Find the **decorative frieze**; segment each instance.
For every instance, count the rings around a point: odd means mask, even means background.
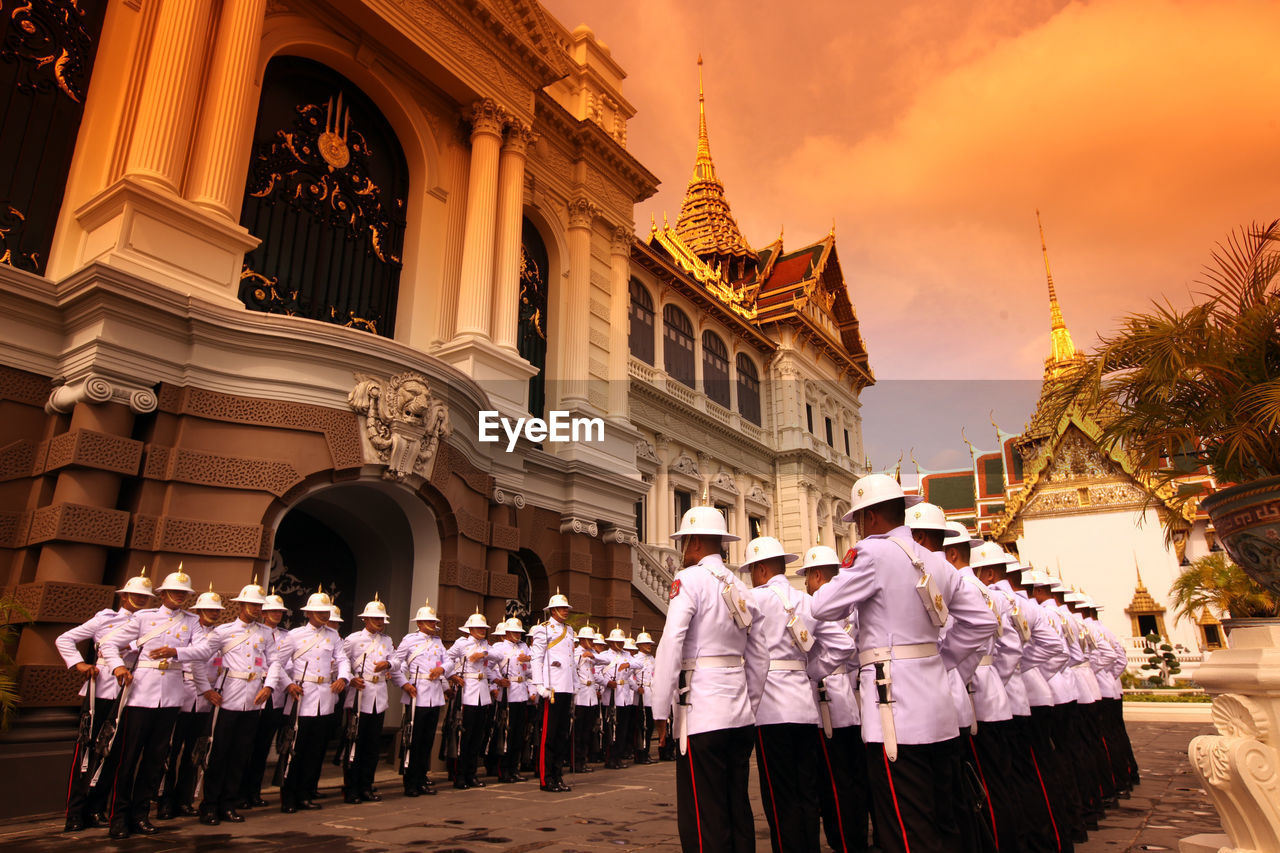
[[[160,445],[148,445],[144,474],[148,480],[175,481],[226,488],[265,491],[280,497],[304,479],[299,471],[289,462],[268,460],[209,453]]]
[[[70,466],[109,471],[131,476],[138,472],[143,448],[142,442],[116,435],[84,429],[79,429],[53,437],[50,441],[43,468],[47,472]]]
[[[113,586],[50,581],[22,584],[15,589],[14,595],[17,602],[29,614],[32,622],[77,623],[86,621],[97,612],[111,605],[115,593]]]
[[[167,516],[156,516],[139,514],[135,518],[130,546],[141,550],[162,551],[220,556],[259,558],[269,545],[270,533],[260,525],[217,522]]]
[[[33,513],[27,544],[55,541],[75,542],[117,548],[124,546],[128,529],[129,513],[125,511],[72,503],[60,503],[36,509]]]

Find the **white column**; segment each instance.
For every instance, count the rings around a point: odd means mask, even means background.
[[[737,360],[736,351],[731,348],[728,357],[729,406],[730,410],[734,412],[739,412],[738,395],[737,370],[736,364]]]
[[[629,317],[630,253],[634,235],[630,229],[620,226],[614,230],[611,246],[611,286],[609,376],[609,416],[625,421],[628,416],[629,378],[628,364],[629,354]]]
[[[251,95],[267,0],[224,0],[219,20],[201,116],[198,124],[188,196],[191,200],[237,221],[244,187],[244,155],[255,123],[256,101]]]
[[[801,482],[799,488],[800,532],[802,547],[808,547],[813,541],[813,529],[816,522],[811,500],[811,485],[805,482]]]
[[[457,336],[489,338],[492,302],[499,159],[505,113],[494,101],[487,99],[474,104],[471,139],[472,149],[470,167],[457,325]]]
[[[212,0],[163,0],[150,46],[125,168],[126,174],[144,178],[176,193],[183,181],[197,105],[200,101],[199,87],[212,10]]]
[[[660,461],[656,474],[654,492],[655,498],[652,509],[655,522],[655,534],[654,545],[669,546],[673,543],[670,538],[673,512],[673,502],[669,483],[668,466],[669,442],[659,434],[655,441],[655,451]]]
[[[665,326],[663,312],[663,304],[661,300],[661,288],[659,288],[659,294],[655,304],[655,341],[654,366],[656,371],[665,371]]]
[[[524,175],[527,148],[536,138],[527,125],[516,120],[508,124],[505,142],[502,147],[498,167],[497,223],[493,302],[491,322],[493,340],[496,345],[513,353],[517,352],[517,335],[520,289],[520,269],[523,214]]]
[[[747,488],[747,483],[740,470],[734,470],[734,480],[738,490],[734,504],[734,517],[735,533],[742,538],[738,543],[734,543],[733,548],[736,558],[736,562],[741,563],[746,545],[750,538],[750,533],[745,504],[745,495]]]
[[[565,306],[566,326],[558,334],[563,335],[562,391],[561,402],[564,409],[586,407],[588,400],[590,299],[591,291],[590,274],[592,225],[599,210],[586,198],[578,198],[569,203],[569,264],[568,291]]]

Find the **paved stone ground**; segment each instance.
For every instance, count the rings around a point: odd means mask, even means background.
[[[191,819],[160,824],[162,831],[151,838],[140,837],[112,844],[102,829],[71,835],[61,834],[62,818],[0,824],[0,847],[8,853],[27,851],[50,853],[67,850],[208,851],[240,846],[257,851],[283,850],[334,853],[377,853],[381,851],[433,851],[437,853],[526,853],[531,850],[582,853],[601,851],[679,851],[675,819],[674,766],[668,762],[653,765],[577,776],[572,794],[542,794],[533,782],[516,785],[493,784],[481,790],[455,791],[445,785],[439,796],[410,799],[400,796],[394,774],[381,775],[379,784],[387,799],[381,803],[343,805],[330,789],[322,811],[284,815],[274,808],[247,811],[245,824],[205,827]],[[1083,853],[1177,850],[1179,838],[1202,832],[1220,832],[1217,817],[1195,780],[1185,753],[1190,738],[1209,731],[1208,726],[1133,722],[1128,726],[1143,773],[1141,787],[1105,820],[1086,845],[1076,848]],[[768,832],[753,781],[752,799],[757,817],[758,850],[769,850]]]

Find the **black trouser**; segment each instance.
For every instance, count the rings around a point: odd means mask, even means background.
[[[402,779],[405,791],[426,786],[432,750],[441,707],[437,706],[425,707],[419,706],[414,712],[413,738],[410,747],[409,763]]]
[[[774,853],[816,853],[819,848],[819,816],[817,790],[817,760],[818,746],[814,741],[814,727],[810,724],[782,723],[758,726],[756,759],[762,804],[770,829],[770,839]]]
[[[240,803],[240,785],[247,764],[258,722],[262,712],[258,710],[240,711],[230,711],[225,709],[220,709],[214,728],[209,759],[204,781],[204,792],[201,809],[206,812],[233,809]]]
[[[92,746],[96,744],[98,733],[114,711],[115,699],[94,699],[94,717],[89,746],[77,744],[74,750],[69,782],[66,815],[67,820],[77,819],[82,820],[105,809],[120,752],[120,740],[118,731],[117,740],[102,766],[98,784],[90,789],[90,783],[98,765],[98,756],[92,753]],[[90,761],[86,772],[80,773],[86,750],[90,750]]]
[[[1099,703],[1100,715],[1107,738],[1110,759],[1117,785],[1120,790],[1125,790],[1139,784],[1139,773],[1123,718],[1123,703],[1121,699],[1106,698]]]
[[[750,760],[755,740],[755,727],[746,726],[689,735],[686,755],[678,755],[676,769],[678,826],[682,850],[703,853],[752,853],[755,849],[755,832],[748,787]]]
[[[887,853],[949,853],[964,849],[956,814],[962,782],[957,776],[959,744],[953,739],[947,742],[915,745],[899,744],[896,762],[890,762],[880,741],[866,744],[866,755],[874,821],[880,847]]]
[[[181,805],[191,806],[194,795],[196,769],[191,756],[196,743],[202,735],[207,734],[210,711],[184,711],[179,714],[175,723],[170,745],[168,768],[165,776],[164,795],[159,799],[171,808]]]
[[[252,745],[252,750],[244,771],[240,785],[240,799],[247,801],[260,798],[266,766],[273,743],[280,729],[284,719],[283,708],[268,707],[262,709]]]
[[[1055,827],[1061,844],[1083,836],[1085,832],[1085,823],[1074,771],[1070,765],[1068,741],[1057,738],[1058,721],[1057,706],[1033,706],[1032,713],[1035,753],[1038,768],[1052,804]]]
[[[615,763],[620,763],[634,752],[632,739],[636,714],[636,708],[632,705],[620,705],[616,707],[617,723],[615,727],[613,743],[610,750],[610,759]]]
[[[822,728],[818,727],[816,731],[822,757],[818,770],[818,788],[820,811],[825,837],[829,846],[837,853],[852,853],[868,850],[868,827],[870,808],[865,747],[861,739],[861,728],[857,725],[833,729],[831,738],[826,738]]]
[[[462,733],[458,760],[455,769],[455,780],[471,781],[477,778],[477,767],[480,752],[484,744],[487,714],[489,706],[471,705],[464,704],[462,714]]]
[[[355,748],[356,752],[354,761],[344,768],[344,792],[349,795],[358,795],[371,792],[381,751],[380,740],[386,711],[374,713],[360,713],[358,723]]]
[[[1025,853],[1052,853],[1074,850],[1069,833],[1058,833],[1049,795],[1049,784],[1053,780],[1044,780],[1036,758],[1036,724],[1030,716],[1015,716],[1008,725],[1011,733],[1005,744],[1013,768],[1011,805],[1020,815],[1018,826],[1020,846]]]
[[[651,760],[650,750],[654,725],[654,720],[651,706],[641,706],[636,708],[636,724],[639,729],[634,759],[639,762],[646,762]]]
[[[577,705],[574,710],[574,726],[572,750],[572,761],[574,769],[580,771],[585,767],[589,760],[594,738],[594,729],[600,710],[599,705]]]
[[[1017,738],[1013,720],[980,722],[977,735],[970,739],[969,745],[982,787],[986,796],[987,806],[983,815],[992,834],[993,842],[1000,853],[1019,853],[1023,850],[1022,841],[1026,833],[1023,825],[1024,813],[1019,807],[1020,790],[1022,783],[1015,770],[1012,750]]]
[[[962,850],[966,853],[995,853],[995,843],[990,824],[987,819],[988,813],[983,802],[986,796],[974,758],[975,753],[971,745],[972,736],[969,727],[958,730],[958,737],[951,742],[955,748],[953,757],[958,785],[955,802],[955,815],[962,841]]]
[[[542,731],[539,751],[540,759],[538,769],[540,785],[559,784],[562,780],[563,765],[570,757],[571,717],[574,705],[574,694],[569,692],[555,692],[554,701],[543,699],[541,711],[542,721]]]
[[[509,778],[516,775],[519,770],[520,756],[524,753],[527,718],[530,711],[530,704],[526,701],[509,702],[506,750],[501,758],[500,767],[502,776]]]
[[[180,711],[178,707],[166,708],[128,707],[116,737],[120,756],[116,770],[111,811],[111,823],[113,827],[128,827],[130,823],[149,819],[151,801],[155,796],[163,777],[165,759],[174,725]]]
[[[319,716],[299,716],[293,756],[288,772],[281,786],[281,807],[294,809],[301,801],[310,800],[318,784],[322,768],[333,714]]]

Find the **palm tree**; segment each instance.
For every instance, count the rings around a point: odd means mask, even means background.
[[[1237,618],[1279,616],[1280,612],[1280,599],[1256,583],[1237,565],[1229,560],[1225,552],[1213,552],[1197,559],[1180,574],[1170,589],[1175,611],[1175,622],[1185,618],[1195,621],[1205,608]]]

